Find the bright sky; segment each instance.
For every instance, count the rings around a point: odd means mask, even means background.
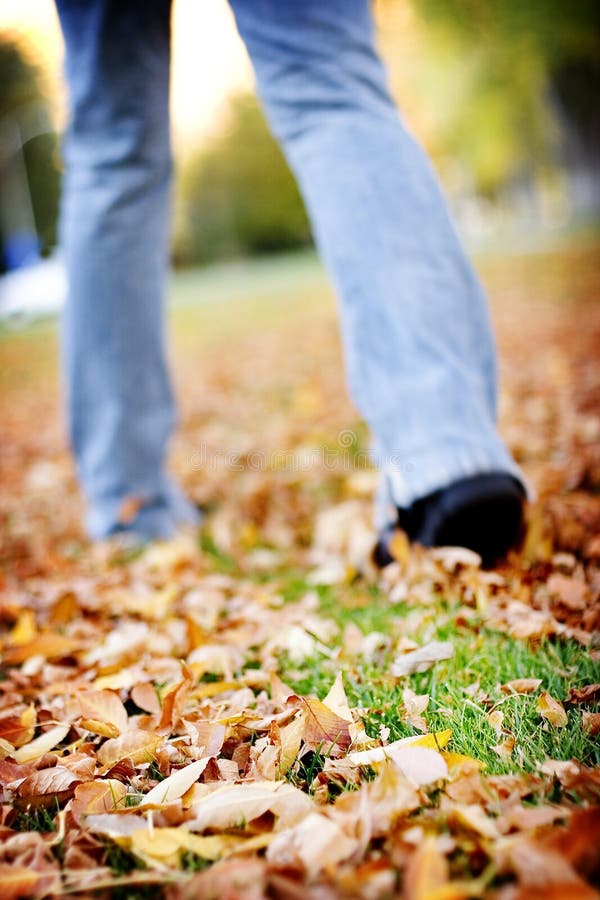
[[[173,36],[172,119],[175,138],[180,144],[188,145],[199,142],[215,125],[228,95],[240,89],[251,89],[253,82],[251,68],[242,43],[238,35],[226,0],[178,0],[174,3]],[[53,0],[0,0],[0,28],[18,32],[29,40],[35,51],[35,58],[45,71],[51,91],[60,98],[62,42]],[[58,117],[62,115],[63,105],[59,99],[57,103]]]

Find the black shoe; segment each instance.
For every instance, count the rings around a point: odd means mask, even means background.
[[[518,544],[522,536],[524,525],[524,506],[525,492],[519,481],[506,473],[490,473],[475,476],[457,481],[416,501],[407,509],[398,509],[398,520],[383,531],[373,553],[375,565],[383,567],[394,561],[389,549],[390,538],[396,528],[404,530],[410,541],[427,547],[444,546],[463,546],[481,555],[483,566],[489,566],[506,556],[507,552]]]

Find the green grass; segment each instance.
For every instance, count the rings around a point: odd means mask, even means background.
[[[350,704],[365,709],[364,721],[367,732],[376,737],[382,724],[390,729],[390,741],[420,733],[401,719],[402,691],[407,686],[417,693],[431,695],[425,716],[430,732],[452,728],[450,750],[471,756],[484,763],[486,773],[535,772],[546,758],[566,760],[574,758],[589,766],[600,765],[600,747],[598,741],[583,730],[581,710],[567,706],[569,723],[561,729],[546,723],[535,709],[540,691],[547,690],[555,699],[565,701],[571,687],[579,687],[597,680],[597,668],[586,649],[570,641],[547,639],[535,645],[486,628],[482,622],[471,622],[468,628],[456,623],[456,610],[441,599],[425,609],[411,636],[416,641],[449,640],[455,649],[453,658],[436,663],[429,671],[398,680],[389,677],[393,653],[385,652],[375,660],[350,657],[321,655],[294,666],[285,657],[281,659],[281,676],[299,693],[323,697],[341,668]],[[410,612],[405,604],[391,605],[375,588],[360,583],[344,588],[320,588],[321,613],[337,622],[341,630],[351,621],[363,632],[397,633],[397,624]],[[503,759],[491,748],[501,741],[487,718],[492,709],[504,712],[502,727],[517,740],[511,759]],[[529,695],[506,694],[500,690],[501,685],[516,678],[541,678],[541,689]],[[295,573],[283,595],[295,600],[302,592],[302,583]],[[475,684],[480,685],[475,696],[468,691]]]
[[[40,807],[23,810],[18,811],[10,826],[13,830],[22,832],[35,831],[42,833],[53,832],[57,830],[56,824],[54,819],[60,808],[57,801],[56,806],[49,808]]]

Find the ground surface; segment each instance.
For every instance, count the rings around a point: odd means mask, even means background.
[[[0,336],[3,438],[0,453],[2,680],[0,684],[0,879],[3,897],[46,896],[305,898],[404,896],[411,899],[598,897],[599,794],[600,470],[600,314],[597,246],[588,241],[546,253],[483,259],[480,268],[491,293],[502,361],[502,430],[538,493],[524,549],[499,571],[483,573],[465,552],[410,550],[397,538],[398,563],[379,576],[369,567],[371,473],[362,465],[367,433],[345,396],[333,300],[315,260],[301,257],[181,275],[174,284],[173,354],[183,422],[173,449],[174,468],[208,515],[199,540],[190,536],[140,552],[86,545],[80,530],[81,511],[59,413],[55,326],[50,323]]]

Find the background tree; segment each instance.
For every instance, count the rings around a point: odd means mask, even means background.
[[[307,216],[295,181],[276,142],[268,130],[256,99],[250,96],[240,95],[231,101],[225,126],[217,136],[184,164],[179,182],[175,258],[178,263],[205,261],[216,258],[244,254],[260,254],[296,248],[310,244],[310,230]]]
[[[12,233],[20,228],[25,219],[34,218],[30,226],[34,228],[42,253],[56,244],[56,227],[60,186],[60,169],[57,137],[51,124],[41,76],[36,66],[29,60],[26,50],[9,34],[0,35],[0,83],[2,87],[0,94],[0,182],[4,198],[0,220],[0,242],[3,247]],[[0,265],[4,265],[3,253]]]

